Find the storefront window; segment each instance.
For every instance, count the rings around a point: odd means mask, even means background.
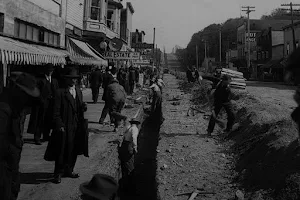
[[[101,17],[101,0],[92,0],[91,5],[91,11],[90,18],[94,20],[100,21]]]

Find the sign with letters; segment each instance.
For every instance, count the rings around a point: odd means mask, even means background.
[[[115,52],[109,51],[104,53],[104,57],[107,59],[118,60],[139,60],[140,58],[140,53],[138,52],[121,52],[123,51]]]
[[[134,43],[130,46],[133,48],[138,49],[153,49],[154,48],[154,44],[142,43]]]

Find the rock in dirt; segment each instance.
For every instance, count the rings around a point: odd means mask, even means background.
[[[171,104],[175,106],[180,105],[180,102],[176,101],[178,102],[174,102]]]
[[[163,166],[162,165],[160,169],[163,170],[167,169],[168,167],[165,163]]]
[[[235,200],[244,200],[244,193],[242,191],[238,190],[237,190],[235,194]]]
[[[264,200],[262,194],[258,192],[257,191],[254,195],[253,194],[249,200]]]
[[[166,152],[171,153],[171,149],[166,149]]]

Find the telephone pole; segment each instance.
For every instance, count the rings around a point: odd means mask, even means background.
[[[296,41],[295,37],[294,22],[294,11],[299,11],[300,11],[300,10],[294,10],[293,7],[294,6],[300,6],[300,4],[294,4],[291,2],[288,4],[281,4],[281,6],[288,6],[291,8],[287,9],[282,9],[280,10],[285,10],[290,11],[291,19],[292,37],[293,35],[293,50],[297,49],[296,48]]]
[[[248,60],[247,65],[249,70],[250,69],[251,53],[251,48],[250,33],[250,13],[256,10],[253,9],[256,7],[252,6],[242,6],[242,8],[246,8],[246,10],[241,10],[244,11],[247,13],[247,22],[248,20],[247,24],[248,28],[246,29],[248,29],[248,33],[246,39],[248,38]]]
[[[152,67],[154,71],[154,67],[155,55],[155,27],[153,30],[153,58]]]
[[[222,34],[221,29],[220,27],[219,34],[219,43],[220,43],[219,48],[219,52],[220,56],[219,54],[220,67],[222,67]]]

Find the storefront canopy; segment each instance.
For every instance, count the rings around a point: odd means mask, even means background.
[[[68,38],[67,43],[67,49],[70,55],[70,59],[74,62],[83,65],[103,65],[107,66],[108,64],[107,60],[106,60],[95,53],[93,52],[97,52],[91,46],[86,43],[72,38]]]
[[[0,50],[1,54],[0,59],[3,64],[29,64],[36,65],[48,63],[51,63],[55,65],[64,64],[66,63],[65,57],[68,55],[67,51],[53,48],[36,45],[29,44],[15,40],[11,38],[0,36]]]

